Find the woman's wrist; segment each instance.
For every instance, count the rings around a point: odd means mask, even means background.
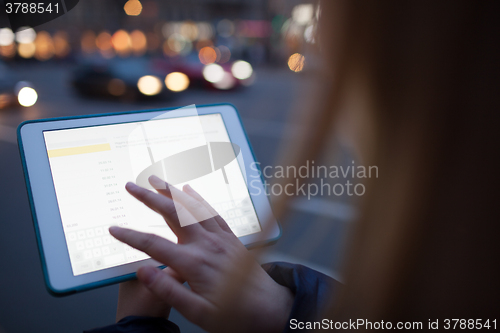
[[[274,285],[274,291],[269,294],[269,299],[267,303],[273,306],[267,309],[267,317],[265,322],[269,325],[265,328],[267,332],[282,332],[288,323],[288,320],[291,313],[294,300],[294,295],[290,289],[277,283],[273,281]]]

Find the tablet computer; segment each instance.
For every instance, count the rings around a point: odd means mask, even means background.
[[[146,255],[118,241],[109,235],[108,228],[115,225],[156,234],[175,242],[176,238],[161,216],[134,199],[123,187],[129,180],[148,187],[147,176],[154,174],[179,188],[188,183],[223,217],[242,243],[249,247],[278,240],[281,232],[279,224],[272,215],[270,204],[260,172],[236,108],[228,104],[201,106],[191,106],[178,109],[166,109],[27,121],[18,126],[18,139],[41,261],[47,288],[53,294],[64,295],[132,279],[139,267],[148,264],[161,265]]]

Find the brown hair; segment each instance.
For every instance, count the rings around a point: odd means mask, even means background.
[[[498,132],[499,105],[498,88],[500,7],[498,1],[390,1],[326,0],[321,3],[320,34],[319,41],[325,62],[319,75],[320,88],[309,107],[294,115],[307,129],[284,155],[285,163],[297,166],[331,152],[325,151],[325,141],[334,129],[336,116],[343,110],[359,110],[360,136],[366,164],[378,166],[379,178],[370,180],[353,236],[344,274],[346,285],[330,318],[382,320],[422,320],[426,329],[428,318],[496,319],[499,295],[498,252],[499,221],[498,187],[499,183]],[[276,206],[278,216],[285,211],[286,198],[281,198]]]

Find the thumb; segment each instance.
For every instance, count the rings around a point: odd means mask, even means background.
[[[137,272],[137,276],[139,281],[154,294],[168,304],[169,304],[176,309],[187,319],[200,326],[201,314],[205,314],[210,307],[210,303],[206,300],[185,287],[167,271],[167,274],[162,274],[161,270],[152,266],[143,266]]]

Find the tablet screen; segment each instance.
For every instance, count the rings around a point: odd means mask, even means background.
[[[128,181],[136,182],[138,175],[156,162],[210,142],[230,142],[221,114],[197,115],[195,120],[201,124],[202,130],[192,125],[195,117],[185,117],[57,130],[43,131],[48,158],[72,268],[74,276],[150,258],[147,255],[115,240],[107,231],[110,226],[117,225],[145,232],[154,233],[175,242],[176,238],[161,216],[143,205],[125,191],[124,186]],[[261,228],[247,188],[241,164],[235,158],[222,168],[186,182],[174,184],[178,189],[188,182],[224,219],[238,237],[260,232]]]

